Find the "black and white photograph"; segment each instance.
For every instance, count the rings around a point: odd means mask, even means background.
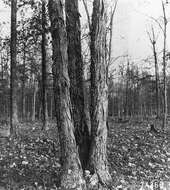
[[[170,0],[0,0],[0,190],[170,190]]]

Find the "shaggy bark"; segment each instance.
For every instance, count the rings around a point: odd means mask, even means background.
[[[76,141],[79,147],[79,151],[80,159],[83,169],[87,168],[86,167],[89,155],[89,144],[90,146],[89,131],[90,127],[88,127],[88,123],[86,120],[85,107],[84,94],[83,73],[83,64],[81,52],[81,34],[80,19],[80,15],[78,9],[78,0],[72,0],[74,1],[67,0],[65,1],[66,19],[66,25],[68,44],[68,69],[70,80],[70,92],[72,107],[72,115],[74,123],[75,131],[75,135]]]
[[[53,65],[54,87],[55,109],[56,113],[57,123],[59,133],[59,137],[61,146],[62,172],[61,179],[61,188],[69,190],[85,189],[85,182],[83,176],[81,165],[78,154],[78,151],[76,146],[76,142],[74,134],[74,129],[73,122],[71,116],[71,112],[70,91],[69,93],[70,83],[68,73],[68,64],[67,43],[67,39],[64,20],[63,7],[63,0],[49,0],[49,12],[51,24],[51,28],[53,51]]]
[[[104,0],[94,0],[93,7],[92,21],[91,32],[91,47],[90,45],[91,53],[91,69],[90,67],[91,75],[91,108],[90,112],[91,118],[92,138],[90,154],[89,167],[92,173],[97,173],[99,181],[102,186],[108,187],[111,181],[111,177],[108,170],[107,161],[106,151],[107,137],[107,120],[108,98],[107,72],[106,55],[106,17]]]

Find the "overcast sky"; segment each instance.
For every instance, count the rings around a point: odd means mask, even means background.
[[[8,6],[5,6],[2,0],[0,0],[0,23],[1,25],[0,30],[1,34],[0,35],[2,36],[9,35],[10,30],[9,29],[10,14],[10,10]],[[4,24],[2,23],[7,23],[8,21],[8,24]]]
[[[161,19],[162,14],[163,15],[161,3],[161,0],[118,0],[117,10],[114,18],[113,33],[113,40],[112,44],[113,44],[112,49],[113,53],[112,56],[115,57],[120,55],[127,54],[134,60],[144,59],[152,54],[150,43],[146,31],[150,31],[151,24],[154,26],[157,34],[159,33],[159,36],[157,44],[158,48],[158,51],[161,51],[163,42],[162,39],[162,34],[159,27],[157,23],[149,17],[153,17],[156,19]],[[0,23],[10,21],[10,9],[7,7],[5,7],[1,0],[0,1]],[[166,5],[166,9],[167,17],[170,17],[170,3]],[[4,27],[3,32],[4,34],[9,33],[9,25]],[[170,34],[170,22],[168,25],[168,29],[167,33]],[[170,46],[170,38],[168,38],[168,49]],[[80,14],[82,11],[80,9]]]
[[[114,22],[114,26],[113,49],[113,56],[115,56],[128,53],[129,55],[133,59],[139,60],[145,58],[150,55],[152,55],[152,51],[147,33],[148,30],[149,32],[152,24],[155,29],[155,33],[160,35],[159,36],[157,44],[158,48],[158,51],[161,51],[163,42],[162,39],[162,33],[157,23],[152,19],[150,17],[160,20],[161,24],[161,18],[163,14],[161,0],[119,0]],[[167,18],[170,17],[170,4],[168,4],[164,7],[166,7]],[[169,22],[167,34],[170,34],[170,24]],[[168,43],[168,49],[170,45],[169,37],[167,41]]]

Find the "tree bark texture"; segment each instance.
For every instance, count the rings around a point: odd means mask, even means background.
[[[76,142],[74,134],[74,127],[73,122],[71,116],[71,112],[70,91],[69,93],[70,84],[68,72],[68,65],[67,42],[67,38],[64,20],[63,7],[63,0],[49,0],[49,12],[51,24],[51,28],[53,51],[53,65],[54,87],[55,110],[56,112],[57,124],[59,133],[59,137],[61,145],[61,149],[62,167],[63,172],[61,176],[61,188],[69,190],[85,189],[85,182],[83,179],[83,175],[81,165],[78,154],[78,151],[76,146]]]
[[[17,62],[16,57],[17,59],[17,52],[16,48],[17,36],[16,24],[17,18],[17,0],[13,0],[12,2],[11,0],[11,42],[10,46],[11,60],[11,68],[10,85],[10,129],[11,135],[14,131],[15,133],[14,128],[15,128],[17,123],[18,123],[18,116],[17,99],[17,73],[16,68]]]
[[[91,47],[90,45],[91,53],[91,69],[90,67],[91,75],[91,108],[90,112],[91,118],[92,138],[90,154],[89,167],[92,173],[96,173],[98,176],[100,184],[107,186],[111,183],[111,177],[108,170],[106,153],[107,135],[107,126],[108,104],[108,95],[107,74],[106,51],[105,46],[106,48],[106,16],[104,0],[94,0],[93,5],[92,23],[91,30]]]
[[[78,9],[78,0],[72,0],[74,1],[67,0],[65,1],[66,19],[66,25],[68,44],[68,69],[70,81],[70,94],[72,106],[72,116],[74,124],[75,130],[75,135],[76,141],[79,147],[79,151],[80,159],[83,169],[87,168],[86,167],[89,155],[89,145],[90,147],[89,130],[88,123],[86,120],[85,107],[84,94],[83,73],[83,64],[81,50],[81,38],[80,15]]]

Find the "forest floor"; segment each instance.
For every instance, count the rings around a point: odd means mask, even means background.
[[[111,122],[110,125],[108,143],[108,157],[111,174],[113,178],[113,187],[117,190],[153,190],[153,186],[157,183],[160,183],[161,190],[170,190],[170,131],[157,133],[151,132],[147,126],[147,122],[115,123]],[[61,166],[59,162],[59,143],[57,138],[57,133],[55,129],[55,123],[50,123],[50,128],[45,135],[41,131],[41,124],[38,122],[31,123],[31,122],[20,123],[17,132],[17,137],[12,141],[5,138],[0,140],[0,190],[10,189],[23,190],[43,190],[47,189],[52,190],[56,190],[59,183],[59,173]],[[1,130],[7,126],[1,126]]]
[[[113,179],[115,179],[115,187],[122,189],[135,190],[157,190],[153,187],[157,182],[161,190],[170,190],[170,129],[165,132],[152,132],[148,126],[148,121],[138,122],[133,121],[126,123],[111,123],[110,126],[109,139],[108,146],[108,150],[110,169]],[[157,126],[157,130],[159,130],[159,123]],[[149,123],[153,123],[152,121]]]

